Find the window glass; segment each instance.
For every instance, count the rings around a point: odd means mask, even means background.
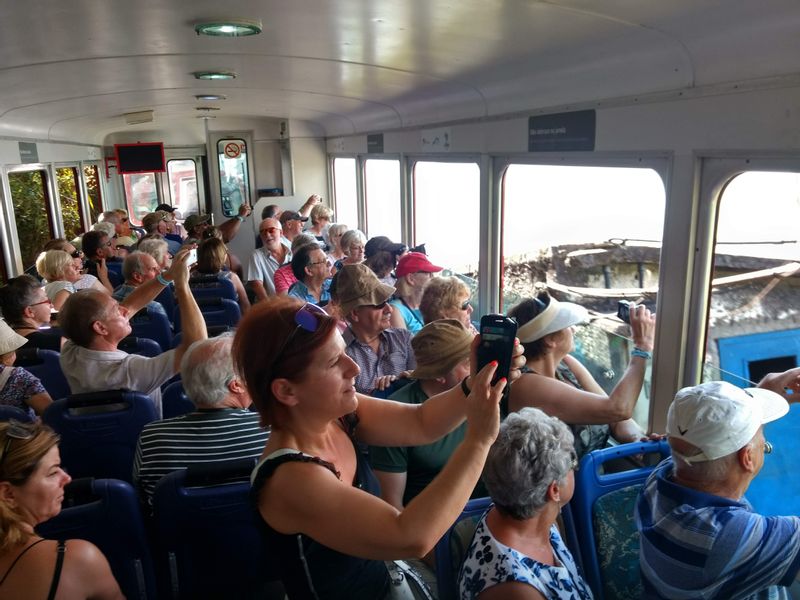
[[[358,229],[358,204],[356,158],[333,158],[333,169],[335,204],[334,222],[346,224],[351,229]]]
[[[575,336],[575,353],[605,391],[610,392],[625,370],[632,347],[629,328],[616,318],[617,302],[622,299],[642,301],[655,308],[666,190],[661,179],[652,169],[530,165],[510,165],[502,181],[503,207],[502,245],[504,266],[502,297],[504,312],[523,299],[545,289],[558,298],[580,304],[601,317],[592,321],[592,326],[577,328]],[[642,426],[647,423],[649,374],[634,416]]]
[[[217,146],[220,180],[220,190],[223,214],[228,218],[237,215],[240,207],[249,197],[249,189],[247,149],[244,140],[238,139],[226,139],[218,141]]]
[[[370,159],[365,161],[365,193],[367,208],[367,229],[366,233],[369,238],[377,236],[386,236],[396,243],[402,241],[401,211],[400,200],[400,160]]]
[[[475,163],[435,162],[420,161],[415,163],[413,171],[414,223],[414,244],[423,244],[431,261],[453,273],[458,273],[469,282],[474,292],[477,287],[479,252],[480,206],[480,167]]]
[[[83,218],[81,207],[79,200],[79,190],[78,169],[74,167],[56,168],[56,174],[58,190],[61,206],[62,219],[64,230],[64,236],[67,240],[71,240],[83,233],[84,229],[82,224]]]
[[[87,201],[89,208],[89,219],[91,224],[96,223],[100,214],[103,212],[102,200],[99,179],[99,168],[95,165],[87,165],[83,167],[84,178],[87,194]]]
[[[156,177],[154,173],[142,173],[140,174],[126,174],[122,175],[125,194],[129,214],[131,222],[135,225],[141,225],[141,220],[143,216],[155,210],[159,203],[156,181]]]
[[[195,161],[191,159],[180,159],[178,160],[168,160],[167,169],[170,185],[171,203],[180,213],[176,216],[183,219],[185,215],[200,213],[199,201],[197,189],[197,178]]]
[[[15,221],[19,240],[20,252],[23,268],[27,269],[35,264],[35,260],[47,242],[55,237],[54,230],[48,214],[48,196],[45,171],[30,171],[26,172],[15,172],[8,175]]]

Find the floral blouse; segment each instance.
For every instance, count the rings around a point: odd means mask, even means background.
[[[0,404],[13,406],[28,412],[31,417],[35,416],[34,411],[28,406],[27,401],[31,396],[42,393],[46,391],[39,379],[26,370],[20,367],[9,367],[4,365],[0,365],[0,375],[6,369],[13,369],[12,373],[0,391]]]

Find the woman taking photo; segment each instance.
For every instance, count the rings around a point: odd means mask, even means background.
[[[39,424],[25,424],[13,421],[0,423],[0,598],[24,598],[120,600],[124,598],[104,556],[96,546],[84,540],[46,540],[35,534],[34,527],[59,513],[64,496],[64,487],[72,478],[61,469],[57,435],[47,427]]]
[[[375,399],[356,393],[353,382],[359,368],[348,356],[335,319],[316,306],[285,297],[254,306],[238,328],[234,344],[234,360],[265,425],[271,426],[271,436],[252,477],[253,493],[270,547],[274,548],[286,590],[290,598],[389,598],[398,580],[396,563],[383,561],[423,556],[431,549],[461,511],[479,477],[488,449],[495,437],[499,423],[498,402],[506,381],[502,380],[493,388],[489,385],[495,363],[468,378],[460,385],[417,406]],[[374,445],[408,446],[429,443],[455,428],[467,416],[467,434],[439,476],[401,511],[377,497],[378,485],[364,455],[356,449],[356,442]]]
[[[642,304],[630,311],[630,325],[635,348],[625,373],[610,394],[606,394],[583,364],[570,354],[574,349],[573,326],[586,321],[589,315],[584,308],[576,304],[560,302],[544,293],[537,298],[524,300],[509,311],[508,315],[516,319],[519,327],[517,334],[523,345],[526,361],[522,377],[511,389],[508,406],[509,411],[517,411],[526,406],[535,406],[549,415],[557,417],[569,425],[575,438],[575,447],[579,458],[590,451],[605,447],[610,435],[622,443],[637,441],[645,435],[631,417],[642,387],[647,364],[653,349],[655,330],[655,316]]]

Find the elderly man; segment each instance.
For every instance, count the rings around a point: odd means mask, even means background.
[[[282,228],[280,222],[273,218],[268,218],[261,221],[259,233],[263,246],[254,250],[247,265],[246,278],[256,297],[256,301],[264,300],[276,294],[274,279],[274,275],[278,268],[284,264],[291,262],[292,257],[290,245],[286,243],[282,236]]]
[[[442,319],[429,324],[422,328],[411,341],[417,366],[410,375],[416,380],[390,395],[389,399],[410,404],[421,404],[432,396],[458,385],[470,372],[469,356],[473,337],[458,320]],[[433,444],[414,447],[370,447],[370,461],[381,486],[381,497],[400,510],[426,487],[444,467],[451,455],[464,438],[467,423],[463,424]],[[472,497],[487,496],[485,488],[479,483]]]
[[[306,302],[323,306],[330,301],[331,268],[327,260],[327,256],[316,241],[309,244],[300,245],[293,253],[291,268],[296,281],[292,284],[288,291],[288,295],[300,298]]]
[[[128,255],[123,262],[122,271],[122,275],[126,281],[115,289],[112,295],[117,301],[122,301],[136,289],[144,283],[157,277],[162,270],[155,258],[149,254],[141,251],[135,251]],[[154,300],[147,303],[146,307],[163,314],[167,316],[165,309],[159,302]]]
[[[181,358],[192,343],[207,337],[204,319],[188,286],[189,272],[187,264],[188,252],[187,248],[178,254],[169,270],[140,285],[120,303],[109,295],[96,290],[82,290],[72,294],[64,304],[59,315],[59,322],[67,340],[62,347],[60,364],[73,393],[77,393],[125,388],[142,392],[151,396],[159,414],[161,414],[161,397],[160,386],[172,377],[179,368]],[[176,299],[179,305],[183,336],[181,345],[152,358],[129,354],[117,349],[119,342],[131,333],[130,319],[165,287],[173,280]]]
[[[246,203],[242,203],[239,208],[237,215],[220,224],[218,228],[222,234],[222,239],[226,243],[234,239],[238,233],[241,225],[252,212],[252,207]],[[187,241],[191,240],[198,241],[203,239],[203,233],[211,224],[211,216],[206,214],[192,214],[185,219],[183,226],[187,233]]]
[[[657,467],[641,490],[634,516],[640,533],[640,561],[646,598],[691,598],[722,599],[789,598],[787,589],[800,571],[800,517],[767,517],[754,513],[744,495],[773,447],[764,438],[763,425],[780,418],[789,411],[786,400],[774,392],[758,388],[741,389],[725,382],[710,382],[680,390],[669,408],[666,431],[673,456]]]
[[[150,506],[155,487],[159,480],[170,472],[185,468],[191,464],[258,457],[264,449],[270,431],[260,427],[258,413],[247,410],[251,403],[247,390],[234,371],[231,351],[233,334],[224,334],[215,338],[197,342],[190,347],[182,359],[180,370],[184,389],[197,408],[195,412],[170,419],[153,422],[145,426],[139,438],[133,469],[133,481],[145,503]]]
[[[181,242],[165,237],[169,231],[169,221],[172,217],[166,211],[157,211],[155,212],[146,214],[142,219],[142,224],[147,234],[152,234],[156,233],[163,237],[167,243],[169,252],[174,256],[181,248]]]
[[[362,264],[344,266],[337,274],[334,287],[335,300],[348,326],[343,335],[346,346],[346,352],[360,367],[355,386],[358,392],[365,393],[385,389],[404,372],[414,368],[415,363],[411,345],[411,334],[405,329],[389,328],[392,309],[388,302],[395,290],[392,286],[381,283],[370,269]]]
[[[282,227],[284,238],[291,244],[295,237],[301,233],[302,233],[304,224],[309,218],[298,213],[298,212],[286,210],[282,212],[280,218],[280,223]]]

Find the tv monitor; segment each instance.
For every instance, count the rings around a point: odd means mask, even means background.
[[[130,174],[152,172],[165,172],[165,164],[164,147],[162,142],[153,142],[151,143],[119,144],[114,144],[117,167],[118,174]]]

